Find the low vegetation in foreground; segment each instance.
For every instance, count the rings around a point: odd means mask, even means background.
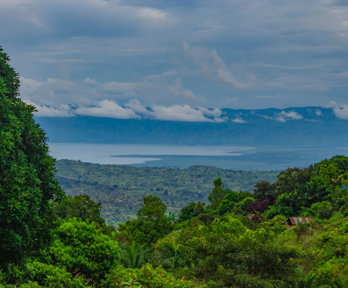
[[[88,287],[146,287],[150,288],[183,287],[295,287],[299,288],[316,287],[348,287],[347,249],[348,211],[348,157],[337,156],[303,169],[288,169],[281,172],[274,183],[262,181],[256,185],[253,193],[226,189],[221,178],[217,177],[208,198],[208,204],[198,201],[189,203],[176,215],[167,213],[167,207],[157,195],[145,196],[135,218],[119,225],[117,230],[112,226],[108,226],[100,215],[101,205],[93,202],[88,195],[66,196],[55,178],[54,160],[48,155],[45,134],[32,119],[33,107],[22,102],[18,97],[19,77],[8,64],[9,58],[0,48],[0,143],[0,287],[18,287],[22,288],[55,287],[83,288]],[[306,223],[287,222],[287,217],[310,217]]]

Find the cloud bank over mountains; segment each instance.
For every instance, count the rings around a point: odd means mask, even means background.
[[[299,108],[289,108],[285,110],[271,108],[271,109],[254,110],[224,109],[215,108],[193,107],[187,104],[166,106],[162,105],[145,106],[137,100],[132,100],[124,105],[121,105],[114,101],[104,99],[95,105],[89,106],[80,106],[66,105],[54,106],[38,105],[27,100],[27,103],[33,105],[36,109],[35,116],[40,117],[65,117],[86,116],[121,119],[136,119],[140,120],[144,119],[168,121],[191,122],[207,122],[214,123],[231,122],[239,124],[247,124],[254,121],[257,117],[271,121],[283,123],[291,121],[318,121],[323,115],[323,111],[332,109],[333,114],[339,119],[344,120],[348,120],[348,106],[339,106],[333,102],[330,108],[315,107],[300,108],[306,110],[306,115],[302,115],[301,112],[295,111]]]
[[[165,77],[173,77],[172,85],[159,81],[163,75],[156,75],[135,83],[127,82],[113,82],[100,83],[93,79],[87,78],[81,81],[75,81],[49,78],[45,81],[38,81],[21,77],[21,85],[22,99],[37,108],[36,115],[40,117],[70,117],[78,115],[124,119],[149,119],[194,122],[223,122],[227,120],[220,108],[208,108],[187,104],[173,104],[177,101],[187,103],[197,97],[193,92],[182,88],[181,81],[177,78],[175,73],[166,73]],[[263,118],[280,122],[285,122],[291,120],[300,120],[304,117],[295,111],[282,111],[272,117],[261,115]],[[331,108],[339,119],[348,119],[348,105],[340,104],[333,101],[327,107]],[[155,104],[165,97],[177,100],[170,105]],[[153,97],[148,100],[146,96],[151,94],[156,89],[161,96],[155,102]],[[237,85],[236,89],[245,89],[246,86],[239,86],[238,82],[234,83],[233,76],[226,72],[231,78],[227,81]],[[203,64],[201,70],[210,75],[217,76]],[[245,123],[246,121],[239,116],[231,120],[236,123]],[[224,71],[223,66],[215,69],[215,73],[220,68]],[[160,91],[168,92],[162,95]],[[139,99],[144,99],[144,105]]]
[[[200,107],[198,108],[194,108],[189,105],[178,105],[166,106],[154,105],[150,107],[144,107],[139,101],[134,100],[124,106],[120,105],[116,102],[108,100],[103,100],[95,106],[85,106],[75,107],[67,105],[63,105],[56,107],[38,105],[31,102],[26,103],[33,105],[36,109],[35,115],[39,117],[71,117],[79,115],[82,116],[87,116],[111,118],[122,119],[143,119],[164,120],[190,122],[216,122],[216,123],[225,121],[222,111],[218,108],[210,109]]]

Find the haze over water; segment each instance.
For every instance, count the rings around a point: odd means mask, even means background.
[[[254,149],[253,147],[221,146],[192,146],[182,145],[178,146],[174,145],[155,145],[133,144],[124,145],[120,144],[94,144],[72,143],[50,143],[50,151],[52,156],[58,159],[62,159],[79,160],[85,162],[104,164],[142,164],[151,161],[159,161],[161,158],[171,156],[198,156],[209,157],[214,156],[218,157],[227,156],[241,156],[243,151],[249,151]],[[163,156],[161,157],[148,157],[150,156]]]
[[[323,148],[313,147],[283,147],[277,146],[257,147],[235,146],[216,146],[200,145],[196,146],[182,145],[156,145],[134,144],[96,144],[74,143],[49,143],[51,155],[58,160],[65,159],[101,164],[128,165],[158,167],[168,167],[185,168],[196,165],[209,166],[228,169],[245,170],[278,170],[285,169],[289,167],[304,167],[337,154],[347,155],[348,151],[348,147],[340,147],[329,150]]]

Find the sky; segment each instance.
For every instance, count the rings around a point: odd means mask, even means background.
[[[21,81],[21,97],[25,101],[36,106],[38,116],[61,116],[88,115],[121,118],[138,118],[142,115],[157,119],[197,121],[221,121],[221,108],[252,109],[271,107],[279,108],[305,106],[332,107],[338,117],[348,119],[348,0],[189,0],[0,0],[0,44],[11,59],[11,63],[19,74]]]

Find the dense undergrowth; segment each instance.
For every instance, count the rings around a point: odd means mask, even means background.
[[[207,204],[200,202],[191,203],[184,207],[178,215],[167,213],[167,206],[155,195],[145,196],[135,219],[127,221],[116,228],[106,225],[100,214],[101,206],[85,195],[66,197],[54,177],[54,160],[48,156],[44,133],[32,119],[33,107],[25,104],[18,98],[19,77],[8,64],[8,56],[0,50],[0,91],[1,103],[0,142],[0,287],[80,287],[147,287],[151,288],[170,287],[344,287],[348,286],[347,234],[348,230],[347,213],[348,157],[337,156],[303,169],[287,169],[280,173],[274,184],[264,181],[257,184],[253,193],[231,191],[225,188],[220,178],[216,179]],[[312,222],[298,224],[292,227],[287,227],[287,217],[302,216],[311,217]],[[255,214],[251,222],[248,214]]]

